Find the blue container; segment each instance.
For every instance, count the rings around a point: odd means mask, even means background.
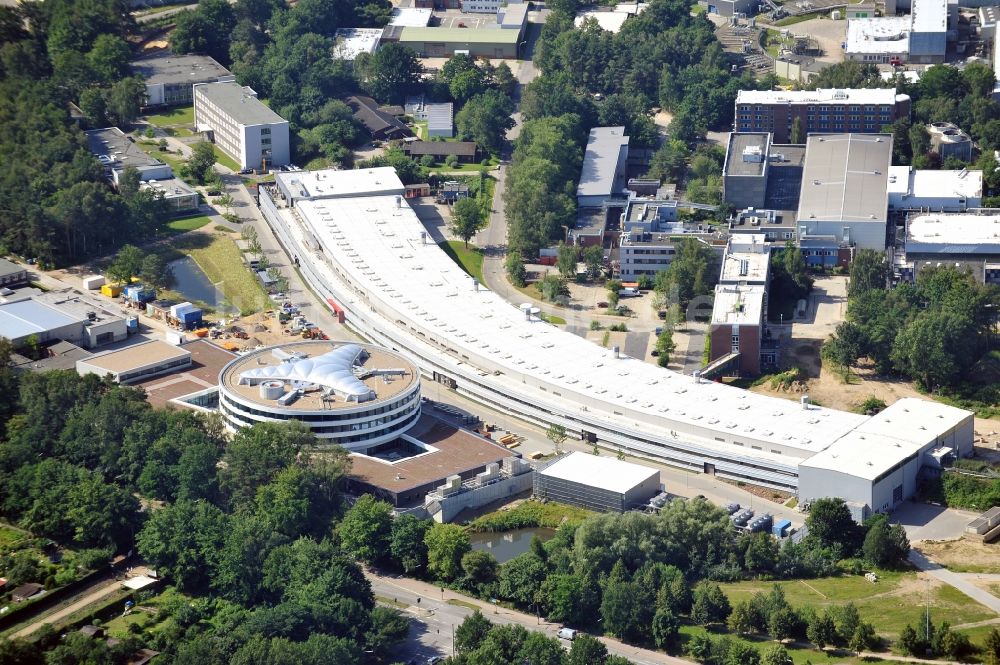
[[[200,309],[194,308],[181,313],[181,319],[185,328],[189,329],[197,327],[201,325],[203,318],[203,314]]]
[[[772,530],[772,535],[782,538],[786,536],[788,531],[791,526],[791,521],[786,519],[780,521],[773,525]]]

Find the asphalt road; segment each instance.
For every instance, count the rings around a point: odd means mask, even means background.
[[[374,593],[383,601],[400,608],[411,619],[411,631],[407,640],[399,646],[395,658],[404,662],[412,658],[425,659],[431,656],[451,656],[453,647],[453,631],[477,606],[492,623],[516,625],[554,637],[561,626],[528,614],[495,606],[420,581],[407,578],[391,578],[366,571]],[[626,645],[610,638],[600,637],[610,653],[625,657],[637,665],[690,665],[690,662],[661,653]],[[568,649],[569,642],[562,641]]]

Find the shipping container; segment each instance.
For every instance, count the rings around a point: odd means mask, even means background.
[[[120,296],[123,288],[119,285],[105,284],[100,287],[101,294],[107,297],[116,298]]]
[[[791,526],[791,521],[786,519],[780,521],[773,525],[772,530],[772,535],[777,537],[782,538],[786,536]]]
[[[90,275],[82,278],[82,284],[84,289],[89,290],[96,290],[103,286],[106,282],[105,276],[99,275]]]
[[[193,309],[194,305],[189,302],[183,302],[172,305],[169,310],[170,317],[179,319],[181,313],[189,309]]]

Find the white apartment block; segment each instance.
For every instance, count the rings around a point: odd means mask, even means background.
[[[194,86],[194,109],[195,123],[199,131],[211,132],[214,143],[225,153],[234,159],[242,169],[266,169],[272,166],[289,164],[290,160],[289,133],[288,122],[258,100],[256,91],[249,87],[244,87],[234,82],[208,83]]]

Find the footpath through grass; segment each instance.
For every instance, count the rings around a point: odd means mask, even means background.
[[[465,243],[461,241],[446,241],[439,244],[443,251],[463,269],[466,273],[475,278],[482,284],[484,283],[482,270],[483,260],[483,253],[481,249],[472,245],[466,248]]]

